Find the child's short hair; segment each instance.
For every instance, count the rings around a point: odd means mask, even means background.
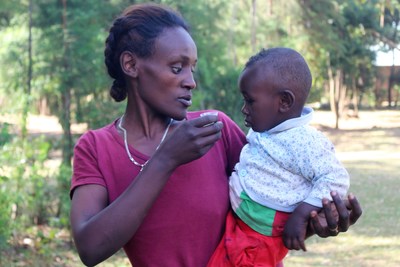
[[[312,76],[307,63],[301,54],[291,48],[279,47],[274,47],[276,48],[262,49],[256,54],[249,58],[249,59],[245,65],[245,69],[250,68],[255,65],[259,67],[265,68],[267,67],[272,69],[276,75],[277,82],[282,85],[282,89],[290,89],[295,92],[297,97],[304,104],[306,102],[312,83]],[[260,62],[263,65],[258,65]]]

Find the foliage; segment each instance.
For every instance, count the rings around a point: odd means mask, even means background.
[[[69,190],[70,188],[70,183],[72,174],[72,170],[70,166],[66,165],[61,165],[56,176],[57,180],[57,187],[55,191],[58,193],[58,200],[57,202],[58,206],[57,213],[53,214],[53,217],[49,224],[54,227],[65,227],[69,228],[69,222],[70,200]]]
[[[321,78],[316,80],[318,86],[327,88],[326,91],[329,92],[330,106],[336,117],[336,127],[339,127],[339,118],[343,116],[346,108],[352,100],[356,111],[359,105],[359,96],[373,89],[375,73],[373,66],[375,55],[371,48],[379,43],[379,39],[375,36],[381,31],[379,23],[380,13],[380,7],[376,1],[363,1],[359,0],[347,1],[341,1],[329,0],[319,1],[318,4],[308,0],[299,0],[298,3],[302,10],[301,19],[305,31],[310,38],[308,45],[309,49],[314,56],[314,60],[310,63],[318,70],[315,74]]]
[[[11,217],[11,209],[12,205],[11,196],[7,193],[8,187],[6,186],[9,178],[5,176],[1,175],[0,176],[0,204],[1,202],[0,209],[0,250],[6,247],[7,246],[7,242],[11,233],[12,228],[8,226],[10,226],[12,222]]]
[[[197,91],[194,95],[194,109],[220,108],[237,120],[240,115],[241,98],[236,85],[237,75],[248,58],[262,47],[289,46],[301,51],[310,63],[314,79],[314,86],[309,101],[318,102],[329,97],[324,90],[327,79],[327,67],[346,70],[343,80],[352,96],[354,87],[364,95],[372,89],[374,73],[372,66],[374,54],[369,47],[381,40],[391,40],[398,43],[398,35],[395,27],[391,26],[398,18],[398,2],[386,1],[384,27],[379,29],[379,19],[382,1],[343,0],[327,0],[315,2],[306,0],[272,1],[231,1],[225,0],[189,1],[158,0],[179,10],[192,26],[192,33],[198,47],[199,62],[196,73]],[[44,112],[58,116],[64,130],[63,147],[66,164],[72,149],[70,126],[72,122],[87,122],[90,128],[97,128],[111,121],[123,112],[124,104],[114,104],[108,94],[110,82],[105,72],[103,60],[104,43],[111,20],[132,2],[127,0],[108,0],[99,5],[96,0],[80,1],[57,1],[39,0],[33,2],[32,14],[33,20],[33,72],[32,87],[30,112]],[[2,68],[0,74],[0,101],[5,107],[18,113],[27,100],[23,97],[27,81],[27,71],[28,1],[21,1],[21,5],[0,4],[5,7],[0,14],[3,49],[0,47],[0,64],[10,68]],[[10,93],[10,97],[3,96]]]
[[[18,137],[10,138],[8,131],[2,130],[1,139],[8,141],[3,142],[0,151],[0,197],[1,201],[0,212],[0,246],[4,246],[10,238],[11,231],[15,234],[30,225],[37,225],[52,224],[53,226],[66,226],[68,223],[69,205],[67,184],[70,178],[71,170],[60,169],[60,174],[56,175],[46,164],[49,158],[49,153],[52,146],[50,142],[43,136],[33,137],[29,139],[22,139]],[[53,178],[59,176],[58,180]],[[55,225],[54,222],[60,222]]]

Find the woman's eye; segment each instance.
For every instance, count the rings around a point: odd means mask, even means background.
[[[182,67],[180,66],[172,66],[171,68],[173,73],[178,74],[182,71]]]
[[[244,103],[248,104],[252,104],[254,101],[251,99],[246,99],[248,98],[244,99],[243,98]]]

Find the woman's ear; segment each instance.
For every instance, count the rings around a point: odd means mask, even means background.
[[[285,89],[279,93],[280,95],[280,106],[279,111],[283,113],[287,112],[294,106],[295,100],[295,96],[291,90],[289,89]]]
[[[124,74],[131,77],[136,78],[138,73],[137,70],[137,57],[132,53],[128,51],[125,51],[121,53],[120,58],[120,65],[122,70]]]

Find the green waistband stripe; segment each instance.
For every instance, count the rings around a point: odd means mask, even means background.
[[[243,221],[250,227],[256,231],[260,233],[268,236],[272,236],[272,232],[274,219],[276,214],[276,210],[266,207],[257,203],[250,199],[250,197],[244,192],[242,192],[240,197],[242,200],[241,204],[235,212],[239,217]]]

